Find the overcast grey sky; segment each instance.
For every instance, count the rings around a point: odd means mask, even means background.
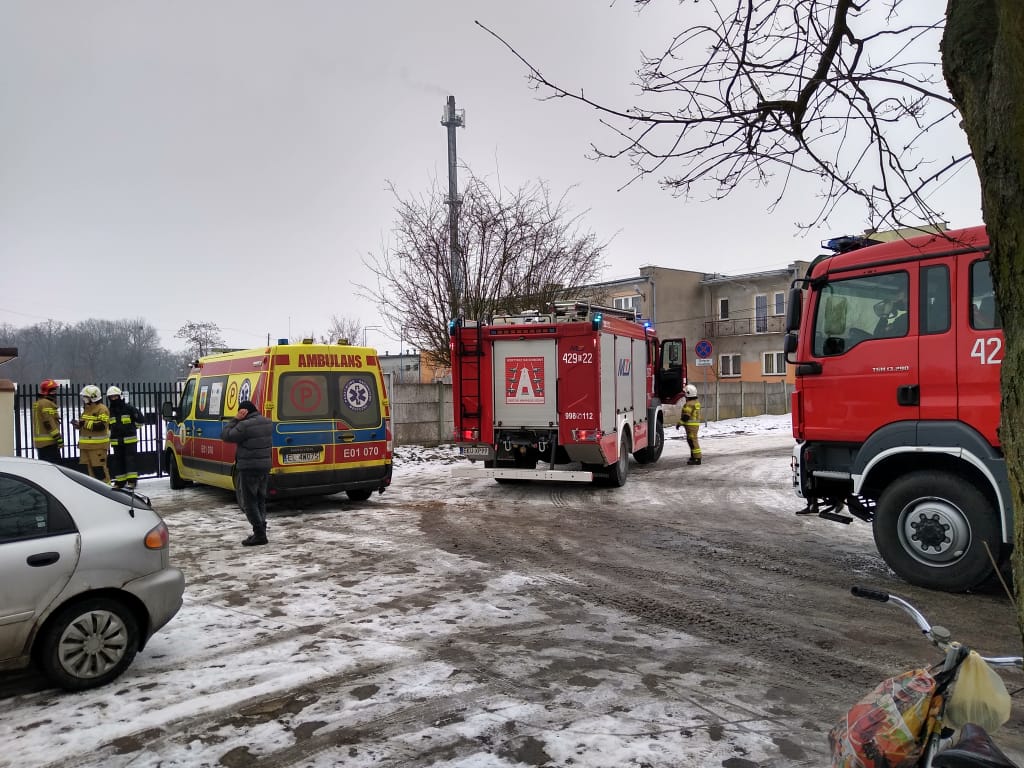
[[[361,3],[323,0],[136,1],[4,0],[0,5],[0,244],[4,273],[0,322],[22,327],[51,318],[65,322],[142,317],[158,328],[167,347],[182,347],[172,334],[187,321],[215,321],[231,346],[254,346],[279,337],[325,332],[333,315],[357,318],[366,326],[381,325],[380,317],[354,284],[372,281],[361,259],[385,246],[395,216],[386,181],[417,194],[436,176],[447,183],[446,133],[439,120],[449,93],[466,112],[467,128],[458,132],[459,160],[514,187],[534,178],[546,179],[557,194],[573,186],[569,200],[601,238],[613,238],[604,279],[630,276],[643,264],[741,274],[817,255],[820,239],[864,228],[864,212],[851,209],[848,226],[799,235],[793,222],[804,219],[815,187],[802,186],[771,214],[771,193],[751,189],[719,203],[682,203],[650,181],[616,192],[630,176],[626,164],[585,158],[590,141],[606,139],[595,113],[569,102],[541,102],[526,84],[524,67],[473,22],[476,18],[500,34],[549,76],[599,97],[628,106],[641,49],[655,53],[700,10],[667,0],[638,15],[626,0],[612,4],[581,0],[375,0]],[[939,203],[953,227],[981,223],[977,181],[968,170],[943,187]],[[399,343],[372,329],[367,342],[396,353]]]

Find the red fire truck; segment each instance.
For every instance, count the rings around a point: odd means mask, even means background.
[[[1006,466],[997,430],[1000,420],[1000,376],[1004,342],[987,259],[989,243],[983,226],[879,244],[859,238],[839,238],[828,243],[834,253],[817,258],[791,291],[785,348],[796,374],[792,411],[795,445],[792,462],[794,488],[808,502],[803,512],[846,524],[856,517],[871,523],[876,544],[885,562],[905,581],[929,588],[963,592],[981,584],[1007,561],[1012,542],[1013,514]]]
[[[556,302],[544,310],[495,317],[489,322],[457,320],[450,325],[455,439],[463,454],[474,462],[483,461],[484,468],[455,468],[454,476],[493,477],[499,481],[537,479],[602,482],[621,487],[627,480],[630,452],[639,463],[653,463],[660,457],[664,444],[663,404],[677,402],[686,383],[684,339],[658,341],[648,323],[638,321],[634,311],[592,305],[585,302]],[[578,463],[580,469],[555,466]]]

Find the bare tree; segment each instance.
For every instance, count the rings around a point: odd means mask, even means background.
[[[337,343],[341,340],[345,339],[351,344],[360,344],[362,340],[363,326],[361,320],[332,314],[331,319],[331,323],[325,335],[321,336],[321,343]]]
[[[990,260],[1007,341],[1002,367],[1002,439],[1015,511],[1014,565],[1018,624],[1024,629],[1024,437],[1018,427],[1024,420],[1024,199],[1024,63],[1024,3],[999,0],[947,0],[946,7],[896,0],[708,0],[697,3],[709,19],[674,36],[660,56],[643,58],[637,74],[642,103],[631,107],[600,105],[580,92],[555,83],[499,38],[527,67],[533,82],[547,97],[573,99],[597,110],[618,138],[613,150],[593,149],[598,157],[627,157],[637,179],[656,172],[665,186],[686,196],[699,184],[708,185],[711,198],[723,198],[743,182],[774,186],[774,201],[782,199],[793,176],[807,173],[822,180],[821,204],[808,223],[825,223],[844,197],[862,201],[868,223],[876,228],[935,222],[943,217],[928,204],[933,192],[953,174],[973,164],[982,190],[982,209],[991,244]],[[936,156],[926,157],[921,150],[925,135],[942,137]],[[653,0],[633,0],[641,10]]]
[[[175,337],[186,341],[188,345],[188,351],[196,357],[202,357],[218,347],[222,347],[226,344],[221,335],[221,330],[217,324],[210,322],[188,322],[175,333]]]
[[[644,56],[636,75],[640,93],[637,104],[616,107],[597,103],[583,93],[558,84],[520,56],[511,45],[483,26],[527,65],[533,85],[548,97],[573,99],[597,110],[613,135],[609,147],[591,146],[597,158],[627,158],[634,171],[627,184],[654,174],[665,188],[687,198],[700,190],[712,199],[722,199],[741,185],[774,186],[773,203],[780,201],[793,177],[806,173],[822,180],[820,202],[801,226],[824,224],[844,199],[853,196],[864,204],[870,226],[880,228],[942,221],[942,214],[927,203],[931,192],[972,158],[957,128],[958,111],[945,85],[936,53],[942,29],[942,11],[934,8],[926,21],[901,22],[900,10],[906,0],[887,0],[884,11],[872,0],[704,0],[686,14],[704,20],[673,36],[660,56]],[[960,148],[945,158],[929,158],[916,151],[920,138],[947,130],[960,136]],[[639,9],[653,0],[633,0]]]
[[[571,212],[566,193],[555,199],[543,181],[524,184],[516,189],[497,188],[470,171],[459,210],[458,225],[461,266],[460,304],[464,318],[482,319],[494,314],[540,307],[593,280],[604,267],[603,254],[607,244],[583,228],[583,214]],[[395,336],[405,339],[443,366],[449,364],[449,336],[452,272],[445,193],[435,179],[429,194],[406,198],[390,187],[397,202],[397,220],[393,232],[394,244],[364,262],[378,278],[377,288],[362,286],[379,304],[384,319]]]

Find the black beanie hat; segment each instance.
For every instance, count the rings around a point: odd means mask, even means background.
[[[239,409],[246,409],[248,413],[256,413],[260,411],[255,404],[250,400],[244,400],[239,403]]]

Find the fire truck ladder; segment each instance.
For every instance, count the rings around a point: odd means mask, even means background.
[[[461,331],[456,336],[459,347],[460,368],[459,373],[461,384],[460,413],[462,417],[476,419],[481,418],[481,370],[483,353],[482,336],[482,328],[480,323],[474,323],[475,332],[469,342]],[[468,408],[466,404],[468,399],[477,404],[475,409]]]
[[[636,310],[631,308],[607,307],[583,301],[564,301],[560,302],[553,302],[550,306],[556,322],[574,322],[590,320],[597,314],[620,317],[635,322],[637,318]]]

